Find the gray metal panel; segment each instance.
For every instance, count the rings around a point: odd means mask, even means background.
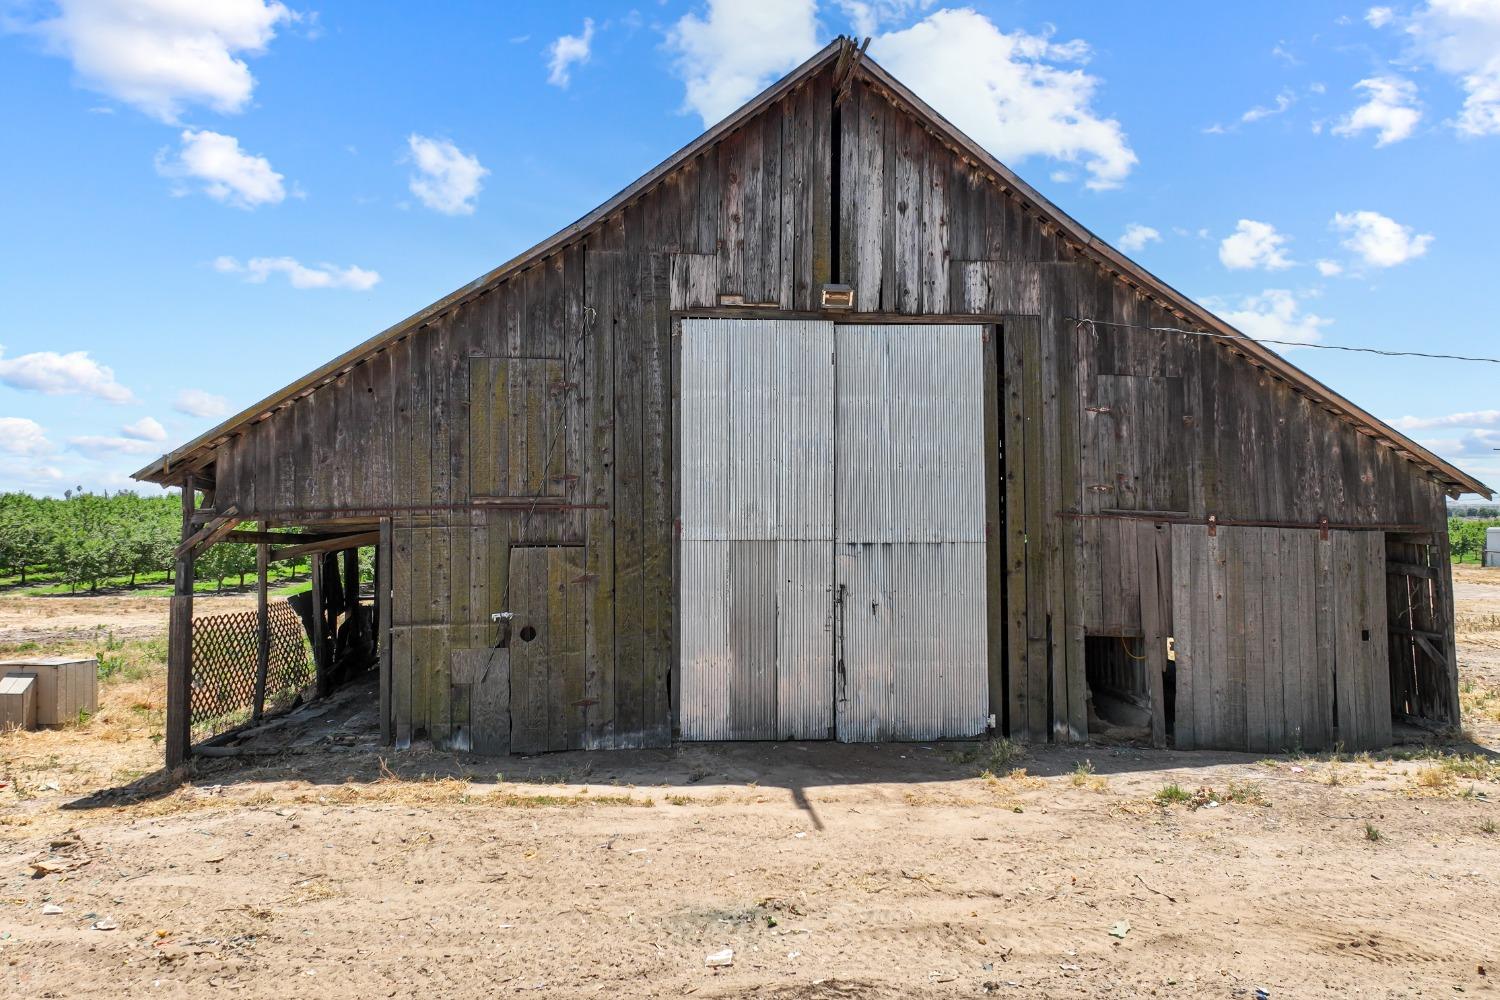
[[[774,541],[730,541],[729,546],[730,591],[729,600],[729,643],[730,653],[728,703],[730,739],[775,739],[777,732],[778,608],[777,565],[778,543]]]
[[[838,354],[837,491],[838,583],[844,587],[842,670],[838,680],[838,737],[846,741],[974,736],[985,729],[988,713],[987,650],[985,599],[983,400],[983,326],[839,326],[836,333]]]
[[[982,543],[841,543],[838,547],[839,583],[845,587],[841,673],[838,678],[837,731],[841,741],[918,740],[979,735],[987,728],[988,688],[985,666],[985,551]]]
[[[683,320],[681,344],[682,630],[680,727],[684,739],[825,738],[832,723],[831,608],[833,491],[833,324],[816,320]]]
[[[684,540],[681,547],[681,580],[680,584],[681,632],[680,727],[683,740],[730,739],[728,706],[731,657],[729,641],[729,541]]]
[[[781,541],[776,543],[778,557],[777,594],[777,739],[826,739],[832,735],[833,721],[832,608],[833,546],[830,540],[813,541]]]
[[[681,489],[681,536],[684,541],[703,539],[727,540],[729,519],[729,331],[722,322],[685,319],[682,324],[680,367],[681,445],[679,470]]]
[[[889,738],[892,655],[891,633],[893,604],[888,563],[894,558],[894,546],[885,544],[838,544],[836,589],[842,587],[843,601],[839,627],[841,635],[836,681],[836,737],[843,742],[870,742]]]

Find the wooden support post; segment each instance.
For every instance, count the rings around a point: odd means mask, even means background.
[[[252,716],[252,722],[258,723],[263,716],[268,678],[270,643],[268,589],[269,545],[261,541],[257,546],[257,657]],[[270,522],[261,521],[261,531],[269,530]]]
[[[310,559],[311,588],[314,629],[313,646],[316,680],[316,695],[323,698],[328,692],[330,682],[327,643],[327,619],[324,588],[325,557],[320,554]]]
[[[1462,724],[1457,666],[1458,662],[1456,647],[1456,613],[1452,580],[1451,551],[1447,534],[1440,534],[1435,545],[1432,625],[1444,633],[1442,644],[1445,662],[1434,664],[1435,670],[1442,670],[1444,676],[1439,697],[1450,725],[1457,730]]]
[[[373,633],[376,641],[379,664],[380,726],[382,745],[390,745],[393,740],[392,715],[392,666],[393,662],[390,624],[391,620],[393,535],[391,518],[381,518],[376,555],[375,582],[375,617]]]
[[[179,550],[174,563],[174,591],[170,604],[166,720],[164,742],[166,768],[170,771],[185,763],[189,755],[191,731],[190,700],[192,665],[192,634],[194,571],[194,553],[189,545],[185,550]],[[194,475],[188,473],[182,481],[182,538],[185,542],[193,533],[193,516],[196,492]]]

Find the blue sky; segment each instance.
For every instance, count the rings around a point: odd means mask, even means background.
[[[872,33],[874,56],[1077,219],[1254,336],[1497,356],[1493,232],[1500,230],[1500,0],[1430,0],[1386,6],[1328,3],[1270,5],[978,2],[961,7],[917,0],[788,0],[522,4],[137,0],[0,0],[0,348],[0,490],[120,489],[133,469],[533,244],[591,209],[839,33]],[[1470,471],[1500,484],[1500,366],[1383,358],[1293,348],[1295,363]]]

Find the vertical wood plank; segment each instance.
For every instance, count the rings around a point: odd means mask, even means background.
[[[673,657],[671,638],[675,588],[672,573],[673,530],[675,509],[672,504],[675,463],[670,433],[671,322],[669,311],[669,263],[663,256],[651,255],[643,264],[640,285],[649,291],[641,310],[642,376],[642,474],[644,534],[642,545],[643,741],[647,746],[665,746],[671,742],[669,682]]]
[[[625,274],[617,276],[617,334],[615,343],[614,450],[615,691],[615,738],[627,745],[640,745],[644,720],[645,648],[643,628],[644,581],[644,493],[643,416],[644,344],[641,260],[633,257],[625,265]]]
[[[259,722],[263,716],[269,668],[270,642],[268,592],[269,547],[266,543],[258,543],[256,547],[257,645],[256,666],[251,718],[252,723]],[[267,531],[271,523],[262,519],[259,530]]]
[[[1269,687],[1267,673],[1271,666],[1267,661],[1265,646],[1263,552],[1265,536],[1275,529],[1239,528],[1234,530],[1242,539],[1241,557],[1243,565],[1243,659],[1246,719],[1244,748],[1256,752],[1264,752],[1269,749],[1267,708]]]
[[[165,766],[170,772],[186,762],[191,742],[192,623],[193,616],[194,562],[192,551],[188,549],[176,558],[174,566],[174,590],[169,613],[167,698],[164,743]],[[181,540],[185,541],[193,532],[192,515],[196,505],[196,483],[193,475],[189,473],[183,477],[180,489],[181,513]]]
[[[1261,530],[1261,601],[1262,613],[1260,650],[1263,658],[1263,710],[1266,749],[1273,752],[1282,752],[1286,745],[1287,708],[1284,700],[1285,680],[1288,671],[1296,669],[1295,660],[1284,647],[1282,614],[1283,596],[1287,590],[1295,588],[1295,578],[1289,574],[1290,553],[1283,553],[1281,545],[1282,529],[1268,528]]]
[[[585,352],[585,411],[588,415],[591,438],[585,475],[587,501],[593,506],[586,514],[586,567],[590,596],[585,653],[585,698],[589,703],[588,745],[595,748],[615,745],[614,519],[614,401],[615,277],[619,255],[591,253],[586,258],[587,297],[593,309]]]
[[[1026,335],[1026,322],[1018,321],[1008,324],[1002,331],[1004,426],[1004,496],[1007,624],[1007,671],[1008,733],[1016,739],[1029,740],[1039,738],[1031,729],[1027,663],[1028,651],[1028,592],[1026,539],[1027,456],[1024,381],[1026,377],[1024,343]]]
[[[393,714],[393,680],[394,658],[392,644],[392,592],[394,585],[394,533],[391,517],[382,517],[380,521],[379,538],[376,555],[376,637],[379,659],[379,720],[381,744],[388,746],[394,741]]]

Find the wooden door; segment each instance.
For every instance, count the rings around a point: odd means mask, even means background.
[[[585,696],[585,655],[588,595],[582,546],[518,546],[511,549],[509,565],[509,603],[513,613],[508,645],[510,749],[515,754],[584,748],[595,704]]]
[[[1175,638],[1175,745],[1180,748],[1213,748],[1270,752],[1326,749],[1340,743],[1351,750],[1384,746],[1391,740],[1391,708],[1386,636],[1384,535],[1371,531],[1291,529],[1268,527],[1220,527],[1211,535],[1205,525],[1178,525],[1172,526],[1172,627]]]

